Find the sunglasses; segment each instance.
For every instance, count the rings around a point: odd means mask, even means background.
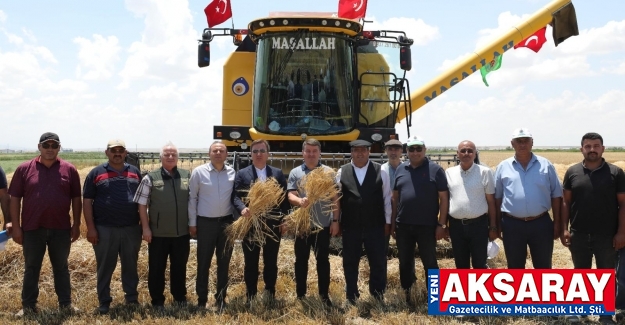
[[[111,148],[113,149],[109,149],[109,153],[110,152],[114,154],[121,154],[125,152],[127,150],[122,148],[121,149],[117,149]]]
[[[256,150],[252,150],[253,155],[254,154],[259,154],[257,153],[263,154],[267,152],[267,150],[265,149],[254,149]]]
[[[423,146],[410,146],[412,147],[408,147],[408,151],[411,152],[422,152],[424,148]]]
[[[51,149],[49,148],[56,149],[57,149],[61,146],[57,143],[43,143],[41,144],[42,148],[47,149]]]
[[[470,154],[474,153],[474,150],[472,149],[462,149],[461,148],[460,153],[466,154]]]

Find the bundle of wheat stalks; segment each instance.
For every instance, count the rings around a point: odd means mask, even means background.
[[[281,204],[284,199],[284,190],[280,185],[275,178],[271,177],[264,181],[257,181],[252,183],[247,195],[243,200],[249,210],[250,215],[246,217],[242,216],[225,229],[228,240],[228,244],[232,245],[238,240],[242,240],[247,237],[248,242],[261,246],[264,245],[267,237],[277,241],[278,240],[271,229],[266,223],[266,218],[278,218],[281,216],[272,214],[272,210]]]
[[[294,234],[296,237],[301,236],[307,236],[323,229],[323,227],[317,220],[322,216],[316,216],[313,207],[316,203],[321,202],[322,206],[322,213],[326,214],[335,208],[333,199],[340,193],[335,182],[336,173],[333,169],[324,167],[319,167],[310,172],[301,179],[299,186],[306,194],[309,204],[305,207],[294,208],[293,212],[285,217],[284,222],[288,232]]]

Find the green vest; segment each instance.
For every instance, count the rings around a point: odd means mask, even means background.
[[[174,168],[172,176],[168,175],[162,167],[157,170],[147,173],[152,183],[151,193],[149,200],[148,212],[150,228],[154,237],[178,237],[188,234],[188,216],[189,184],[190,172],[187,170]]]

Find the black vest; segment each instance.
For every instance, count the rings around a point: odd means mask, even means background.
[[[358,181],[353,167],[351,163],[345,165],[341,167],[341,176],[342,196],[340,200],[341,210],[341,223],[342,227],[350,229],[359,228],[370,228],[378,226],[382,226],[386,223],[384,206],[383,187],[380,170],[382,165],[370,161],[363,183],[360,185]]]

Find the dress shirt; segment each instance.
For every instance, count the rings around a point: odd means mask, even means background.
[[[385,218],[387,224],[391,224],[392,206],[391,204],[392,192],[390,185],[390,180],[389,175],[387,171],[380,167],[380,174],[382,182],[383,197],[384,201]],[[364,167],[360,168],[357,167],[351,162],[358,181],[362,186],[370,161],[369,160]],[[341,168],[339,168],[336,177],[336,183],[341,191]]]
[[[233,213],[232,199],[235,175],[235,170],[226,164],[221,171],[216,170],[212,163],[208,163],[200,166],[194,169],[191,175],[189,183],[190,196],[188,209],[189,219],[189,226],[196,226],[197,218],[199,216],[211,218],[215,218],[230,215]]]
[[[267,179],[267,175],[266,170],[267,172],[267,168],[266,165],[263,169],[259,169],[255,167],[254,166],[257,176],[257,178],[261,180],[261,181],[265,181]]]
[[[498,166],[495,175],[495,195],[496,199],[502,199],[501,211],[512,215],[519,218],[524,218],[538,215],[551,209],[551,199],[554,198],[562,197],[562,187],[554,167],[546,158],[532,154],[532,158],[528,164],[527,169],[523,169],[522,165],[513,157],[507,159],[501,162]]]
[[[449,168],[445,171],[450,195],[450,200],[449,215],[456,219],[472,219],[483,215],[488,212],[488,204],[486,198],[486,194],[495,194],[495,185],[493,173],[490,168],[473,163],[471,167],[465,171],[460,165]]]

